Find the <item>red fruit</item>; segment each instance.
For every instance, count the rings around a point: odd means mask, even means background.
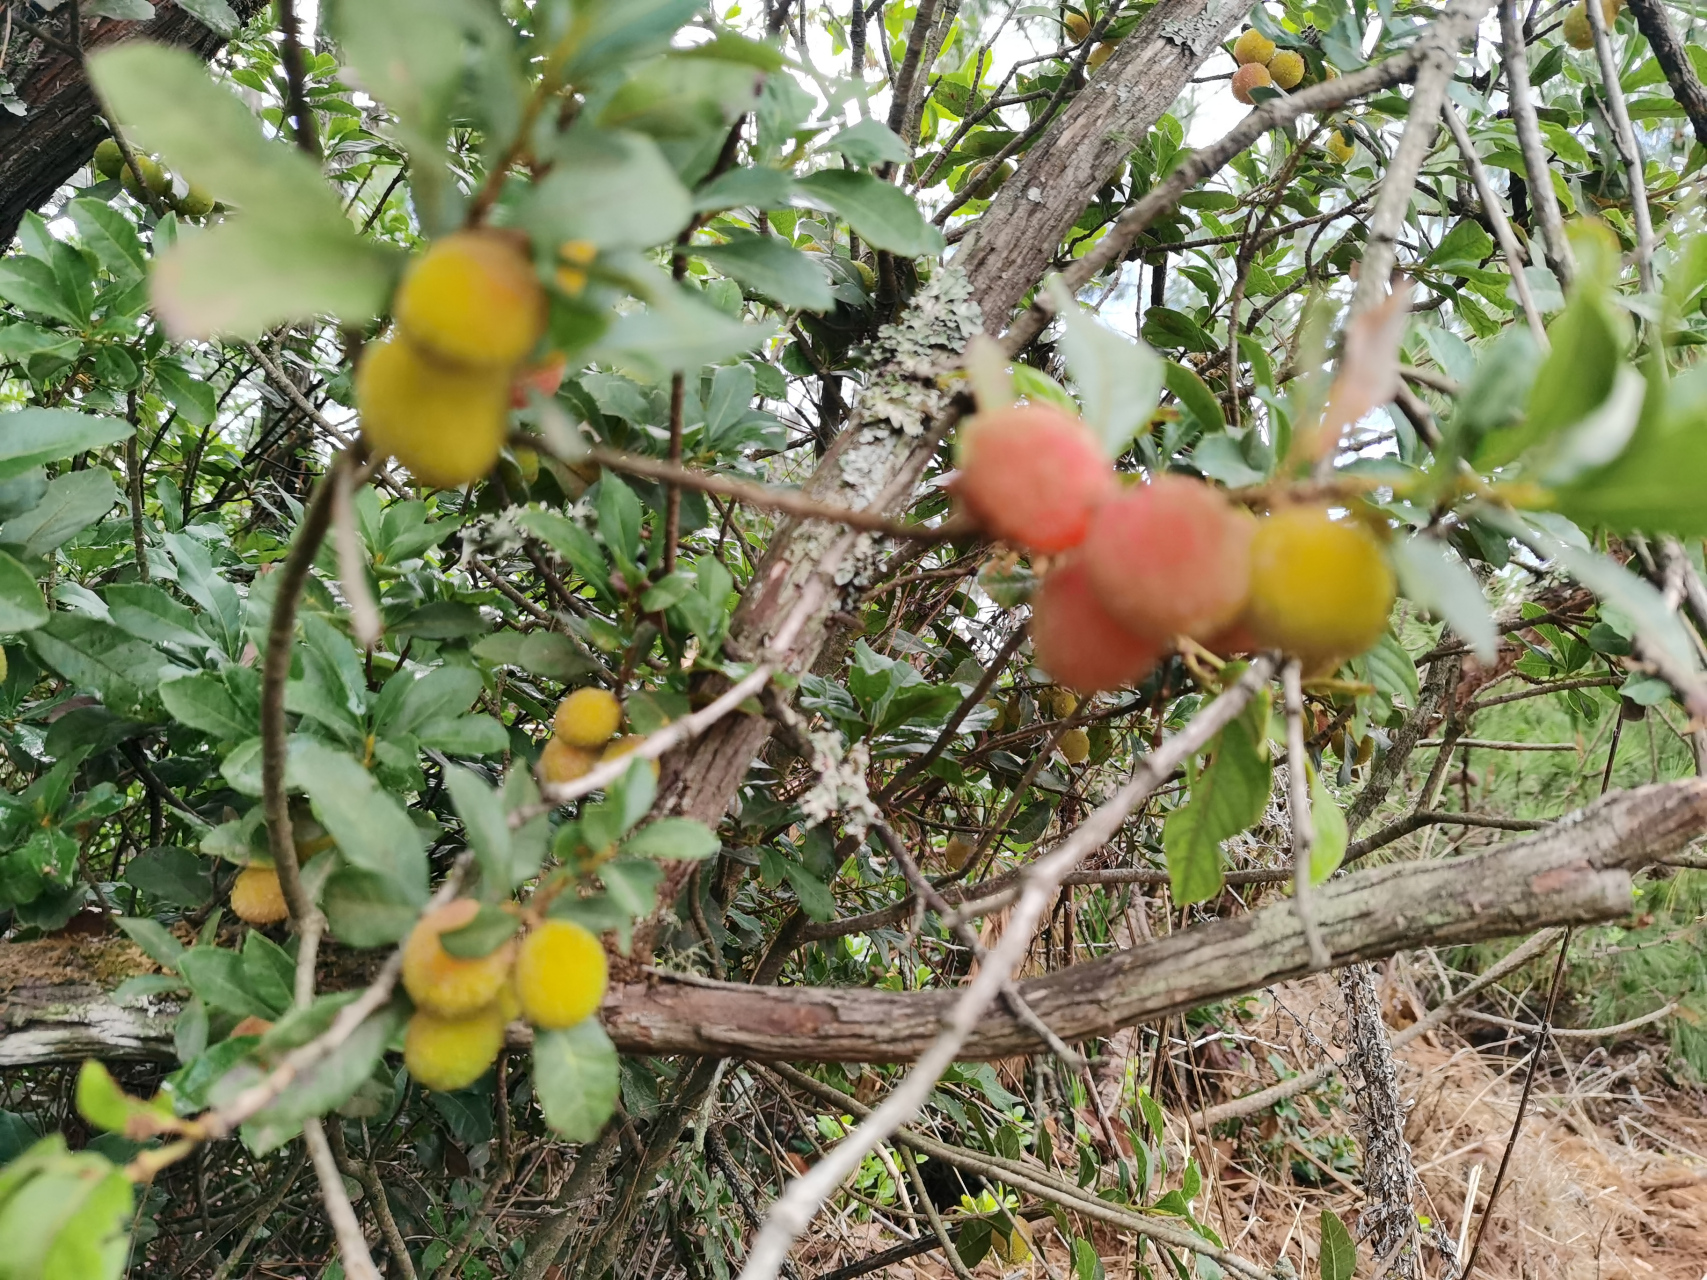
[[[562,353],[553,353],[538,364],[522,368],[514,375],[511,386],[511,406],[519,409],[528,407],[530,389],[549,399],[556,394],[565,376],[567,365],[567,356]]]
[[[1164,642],[1181,633],[1197,638],[1215,634],[1238,617],[1249,591],[1251,540],[1256,522],[1207,483],[1183,476],[1162,474],[1147,484],[1136,486],[1103,504],[1096,513],[1082,551],[1092,584],[1107,611],[1126,628]]]
[[[1033,602],[1031,634],[1036,662],[1060,684],[1084,696],[1138,682],[1154,668],[1163,653],[1160,645],[1149,639],[1129,632],[1108,614],[1094,593],[1082,556],[1075,556],[1057,565],[1047,576]]]
[[[1036,553],[1060,552],[1083,541],[1093,509],[1114,490],[1113,469],[1092,432],[1077,418],[1049,406],[1027,404],[980,415],[971,422],[960,443],[960,475],[956,490],[973,514],[992,535]]]

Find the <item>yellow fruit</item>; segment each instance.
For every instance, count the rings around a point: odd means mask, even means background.
[[[135,171],[128,165],[123,166],[120,172],[120,179],[123,190],[138,200],[144,200],[147,195],[161,195],[170,190],[170,177],[158,162],[144,155],[134,154]],[[137,178],[138,171],[142,179],[142,185],[138,187]]]
[[[523,1015],[535,1026],[544,1029],[563,1029],[577,1024],[596,1011],[604,995],[607,979],[607,964],[603,947],[593,933],[570,921],[548,920],[528,933],[518,949],[514,982]]]
[[[1251,549],[1251,590],[1246,617],[1247,626],[1265,647],[1276,647],[1310,661],[1356,656],[1371,647],[1384,632],[1394,596],[1394,577],[1374,536],[1360,524],[1334,520],[1325,507],[1299,506],[1280,510],[1259,521]]]
[[[1254,62],[1240,66],[1232,77],[1231,87],[1233,95],[1238,101],[1247,105],[1253,105],[1255,101],[1251,91],[1258,88],[1268,88],[1273,86],[1273,82],[1266,66]]]
[[[1074,11],[1068,11],[1063,18],[1063,28],[1068,42],[1075,45],[1081,43],[1088,35],[1092,25],[1089,17],[1082,13]]]
[[[507,233],[491,231],[464,231],[435,242],[408,270],[393,302],[397,323],[411,341],[443,359],[467,366],[510,369],[529,353],[545,330],[547,298],[523,244]]]
[[[230,894],[230,905],[237,916],[248,923],[256,925],[268,925],[281,922],[288,917],[288,909],[277,873],[271,867],[247,867],[240,872],[233,884]]]
[[[1058,744],[1059,750],[1070,765],[1083,764],[1088,757],[1090,749],[1089,737],[1087,731],[1081,728],[1073,728],[1063,734]]]
[[[645,741],[644,735],[626,735],[611,742],[603,751],[600,758],[601,762],[606,762],[620,758],[632,752]],[[653,758],[648,761],[654,780],[660,776],[660,767],[657,759]]]
[[[116,140],[112,138],[105,138],[96,146],[91,162],[96,172],[106,179],[116,178],[120,175],[123,165],[123,157],[122,152]]]
[[[1086,63],[1088,69],[1095,70],[1101,67],[1109,58],[1115,50],[1115,42],[1101,42],[1093,48]]]
[[[416,1081],[430,1090],[449,1091],[464,1088],[478,1080],[496,1059],[503,1044],[505,1022],[496,1004],[489,1004],[462,1017],[446,1018],[419,1010],[413,1014],[406,1029],[404,1054],[405,1064]]]
[[[865,261],[856,259],[851,263],[859,277],[863,290],[868,293],[875,293],[878,282],[878,277],[873,267]]]
[[[1593,30],[1587,12],[1586,3],[1579,3],[1566,16],[1562,25],[1562,33],[1567,43],[1573,48],[1579,50],[1587,50],[1594,46]]]
[[[575,746],[591,748],[603,745],[617,732],[622,716],[622,704],[615,695],[601,688],[589,686],[575,690],[562,700],[554,715],[553,726],[556,736]]]
[[[1255,64],[1266,65],[1275,54],[1276,47],[1274,42],[1253,27],[1243,32],[1236,41],[1233,48],[1233,56],[1239,65],[1250,65]]]
[[[544,746],[537,767],[538,775],[542,781],[554,784],[564,784],[575,781],[589,772],[599,760],[593,752],[573,745],[554,736]]]
[[[1033,1258],[1031,1229],[1029,1223],[1016,1217],[1013,1221],[1013,1231],[1009,1233],[993,1229],[990,1238],[992,1251],[1005,1262],[1010,1264],[1028,1262]]]
[[[521,1017],[521,1007],[514,983],[514,974],[513,970],[508,979],[500,985],[495,1004],[505,1025]]]
[[[1365,735],[1357,744],[1356,754],[1354,763],[1359,766],[1367,765],[1372,758],[1376,744],[1372,735]]]
[[[487,474],[497,461],[508,426],[509,381],[505,371],[461,369],[433,359],[399,337],[368,347],[357,374],[357,399],[363,433],[377,453],[393,455],[425,485],[453,489]]]
[[[1050,691],[1049,697],[1051,710],[1057,719],[1064,719],[1074,714],[1079,705],[1079,699],[1069,690],[1057,686]]]
[[[1338,163],[1343,165],[1349,162],[1355,154],[1355,144],[1347,131],[1336,129],[1330,132],[1324,144],[1325,151]]]
[[[474,899],[458,899],[427,913],[414,927],[403,947],[402,983],[417,1006],[440,1018],[463,1018],[492,1003],[508,975],[515,947],[510,941],[483,957],[464,958],[451,955],[441,944],[440,935],[468,924],[477,914],[480,906]]]
[[[1007,161],[992,171],[980,171],[982,175],[973,192],[974,197],[980,199],[992,199],[999,189],[1015,171],[1015,166],[1012,161]]]
[[[1267,68],[1274,83],[1281,88],[1289,90],[1297,86],[1303,79],[1307,67],[1300,53],[1290,50],[1283,50],[1275,54],[1268,62]]]
[[[950,838],[944,850],[944,860],[951,870],[958,871],[964,867],[975,850],[975,845],[958,834]]]

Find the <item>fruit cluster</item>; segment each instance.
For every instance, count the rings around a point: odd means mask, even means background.
[[[974,417],[960,443],[959,498],[990,533],[1036,554],[1063,555],[1051,566],[1033,602],[1031,632],[1036,661],[1061,684],[1084,695],[1142,680],[1179,636],[1190,637],[1222,653],[1275,647],[1315,664],[1362,653],[1382,635],[1394,594],[1394,580],[1377,539],[1367,528],[1317,505],[1284,506],[1259,519],[1202,480],[1169,473],[1123,488],[1094,435],[1079,419],[1052,407],[1027,404]]]
[[[413,1077],[428,1090],[452,1091],[476,1082],[498,1057],[507,1024],[521,1016],[538,1030],[565,1030],[595,1013],[603,998],[607,982],[607,962],[600,941],[584,927],[566,920],[547,919],[481,957],[455,956],[443,946],[443,935],[472,923],[480,912],[480,903],[466,897],[432,910],[417,923],[403,946],[402,981],[416,1007],[405,1032],[405,1063]]]
[[[1306,66],[1303,56],[1294,50],[1277,50],[1276,43],[1254,28],[1249,28],[1239,36],[1233,47],[1233,55],[1238,66],[1232,78],[1231,86],[1234,97],[1243,104],[1254,104],[1252,91],[1259,88],[1276,88],[1287,91],[1300,84],[1305,78]]]
[[[562,700],[553,716],[553,733],[544,746],[538,764],[538,774],[543,782],[558,784],[571,782],[587,774],[595,765],[628,754],[644,740],[640,735],[617,736],[623,714],[622,704],[615,695],[603,689],[589,686],[575,690]]]
[[[92,160],[95,171],[103,178],[119,180],[123,191],[145,204],[151,196],[162,199],[180,216],[197,219],[205,217],[215,209],[215,200],[203,189],[185,180],[181,193],[171,174],[154,158],[139,152],[133,152],[134,168],[126,163],[118,142],[109,136],[96,146]]]
[[[499,458],[516,387],[555,385],[562,372],[561,360],[550,359],[530,368],[525,363],[544,335],[549,305],[524,237],[501,229],[459,231],[438,241],[409,266],[394,298],[394,335],[368,347],[357,374],[357,399],[364,436],[377,453],[392,455],[425,484],[445,488],[459,487],[488,473]]]

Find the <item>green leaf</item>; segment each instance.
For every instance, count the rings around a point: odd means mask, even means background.
[[[17,255],[0,260],[0,299],[10,302],[25,312],[44,316],[81,329],[87,317],[80,314],[75,298],[68,295],[49,263],[36,258]]]
[[[1163,826],[1163,841],[1175,902],[1183,904],[1205,901],[1219,893],[1223,882],[1219,843],[1255,824],[1262,816],[1270,792],[1271,763],[1245,720],[1230,723],[1217,737],[1212,760],[1193,783],[1189,801],[1169,814]]]
[[[250,929],[245,938],[242,951],[243,969],[252,990],[269,1005],[282,1012],[293,1003],[295,963],[292,956],[258,930]]]
[[[1166,388],[1196,420],[1207,433],[1224,430],[1225,422],[1219,400],[1196,372],[1178,362],[1166,361],[1164,371]]]
[[[353,322],[373,317],[384,307],[395,273],[396,255],[360,238],[312,160],[283,139],[269,139],[241,99],[214,82],[201,62],[189,51],[138,41],[105,47],[88,57],[89,76],[114,117],[142,145],[160,154],[169,167],[239,211],[235,217],[182,238],[156,257],[151,287],[156,309],[174,337],[205,337],[225,333],[257,338],[270,324],[328,313]]]
[[[1353,1280],[1356,1271],[1357,1259],[1356,1245],[1344,1224],[1332,1210],[1323,1208],[1320,1214],[1321,1245],[1320,1250],[1320,1280]]]
[[[421,834],[397,799],[381,789],[375,779],[351,756],[316,742],[299,739],[292,742],[288,767],[289,782],[307,792],[315,816],[332,836],[344,858],[355,866],[395,880],[399,885],[419,893],[421,902],[425,902],[428,874]]]
[[[259,708],[240,704],[221,677],[210,672],[201,672],[178,679],[164,682],[158,687],[161,702],[172,716],[184,724],[229,742],[240,742],[260,734]]]
[[[148,700],[156,689],[162,664],[160,651],[147,644],[117,636],[112,625],[84,616],[58,611],[42,626],[28,633],[30,646],[37,658],[80,687],[94,691],[114,714],[148,719]]]
[[[647,825],[623,842],[622,851],[626,856],[687,861],[699,861],[714,856],[722,846],[715,832],[698,820],[667,816]]]
[[[155,378],[161,392],[184,420],[194,426],[205,427],[213,422],[218,406],[218,393],[214,387],[198,378],[176,361],[162,360],[155,367]]]
[[[325,1114],[344,1104],[374,1073],[388,1047],[407,1021],[410,1012],[406,1003],[398,999],[368,1017],[343,1044],[302,1073],[268,1106],[254,1115],[244,1128],[245,1141],[259,1154],[283,1144],[296,1134],[304,1118]]]
[[[569,131],[554,148],[554,170],[534,186],[519,206],[519,223],[537,239],[551,244],[582,240],[602,250],[646,248],[675,237],[692,217],[693,201],[656,142],[640,133],[582,127]]]
[[[449,954],[465,959],[474,959],[489,955],[515,935],[521,924],[516,915],[489,904],[481,904],[475,917],[466,924],[440,935],[442,945]]]
[[[566,1142],[587,1142],[596,1137],[616,1107],[620,1077],[618,1053],[595,1016],[570,1028],[536,1033],[533,1054],[533,1086],[548,1125]]]
[[[50,616],[45,599],[33,575],[9,554],[0,550],[0,634],[17,633],[45,626]]]
[[[1067,296],[1064,287],[1057,285],[1057,308],[1064,325],[1061,346],[1070,375],[1079,388],[1084,420],[1097,435],[1108,457],[1117,457],[1126,450],[1136,433],[1149,422],[1164,385],[1164,361],[1142,341],[1134,342],[1097,321]]]
[[[1480,269],[1481,265],[1493,252],[1493,238],[1476,222],[1466,219],[1456,224],[1441,240],[1426,261],[1428,266],[1439,271],[1454,274]]]
[[[1466,565],[1440,541],[1419,533],[1390,543],[1389,549],[1404,595],[1442,619],[1470,646],[1480,662],[1491,665],[1498,651],[1498,634],[1480,584]]]
[[[1310,874],[1313,885],[1325,881],[1343,862],[1349,838],[1345,815],[1318,775],[1312,769],[1310,778],[1311,812],[1314,839],[1310,851]]]
[[[236,952],[215,947],[199,945],[188,949],[178,960],[178,969],[198,997],[211,1007],[239,1016],[275,1017],[283,1010],[263,998],[251,985],[241,956]]]
[[[121,282],[133,282],[142,279],[146,270],[146,254],[133,225],[125,215],[105,201],[89,198],[80,198],[70,202],[66,208],[84,241],[108,272]]]
[[[822,312],[834,307],[836,300],[823,268],[811,256],[793,248],[779,237],[731,231],[729,241],[720,245],[695,245],[682,250],[711,264],[722,272],[787,308]]]
[[[201,629],[198,616],[159,587],[141,583],[121,583],[107,587],[104,593],[110,616],[115,625],[137,638],[158,644],[173,644],[196,650],[210,649],[213,643]]]
[[[77,1078],[75,1100],[78,1112],[87,1121],[98,1128],[111,1132],[123,1132],[135,1105],[116,1083],[104,1065],[90,1058],[84,1061]]]
[[[801,909],[807,916],[816,921],[823,922],[834,919],[836,915],[836,903],[833,894],[828,886],[804,867],[789,861],[785,866],[784,873],[799,901]]]
[[[910,257],[937,254],[945,244],[941,232],[926,222],[914,201],[900,189],[869,174],[848,170],[824,169],[796,179],[796,187],[804,196],[843,217],[858,236],[873,247]]]
[[[124,869],[125,882],[172,905],[189,908],[199,907],[207,903],[213,891],[208,859],[186,848],[164,846],[149,849],[129,860]]]
[[[119,442],[129,437],[134,431],[133,425],[119,419],[82,413],[67,409],[30,408],[0,414],[0,481],[12,479],[44,464],[70,457],[74,454]]]
[[[1699,500],[1707,481],[1707,365],[1697,364],[1663,384],[1651,377],[1644,410],[1633,435],[1619,456],[1605,465],[1579,475],[1556,493],[1556,509],[1580,524],[1618,531],[1670,532],[1686,539],[1707,534],[1707,505]]]
[[[22,548],[25,558],[44,557],[101,517],[118,501],[119,493],[110,473],[103,467],[91,467],[83,470],[67,472],[51,481],[44,496],[35,508],[6,522],[0,529],[0,542]]]
[[[1145,310],[1141,334],[1144,340],[1157,350],[1171,350],[1181,348],[1191,351],[1208,352],[1218,350],[1221,345],[1198,325],[1196,321],[1182,312],[1164,306],[1152,306]]]
[[[353,947],[375,947],[397,942],[407,935],[419,917],[427,897],[394,877],[354,866],[344,866],[333,872],[328,878],[321,896],[321,904],[333,933],[340,940]]]
[[[115,922],[131,940],[152,960],[169,970],[175,970],[186,949],[179,940],[154,919],[143,917],[121,917],[115,917]]]
[[[506,809],[500,794],[470,769],[448,768],[443,777],[453,805],[463,823],[468,843],[479,861],[483,877],[504,888],[514,887],[539,871],[539,860],[528,855],[532,852],[513,837],[508,825]]]
[[[176,0],[178,7],[189,13],[217,34],[227,38],[235,35],[240,24],[239,19],[226,0]]]
[[[873,167],[884,162],[905,164],[911,157],[907,147],[896,134],[883,123],[875,119],[866,119],[839,131],[823,144],[824,150],[839,153],[856,166]]]
[[[590,351],[590,357],[656,377],[717,363],[751,350],[773,334],[773,325],[743,323],[706,304],[684,288],[672,284],[649,293],[646,306],[622,315]]]

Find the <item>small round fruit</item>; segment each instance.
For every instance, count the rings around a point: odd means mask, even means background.
[[[170,177],[158,162],[149,157],[133,153],[135,171],[128,164],[122,167],[120,173],[121,186],[125,192],[140,201],[145,201],[148,195],[161,195],[170,190]],[[143,183],[139,186],[136,179],[139,172]]]
[[[1057,682],[1084,695],[1120,688],[1143,679],[1158,663],[1163,649],[1156,642],[1129,632],[1109,615],[1094,593],[1082,557],[1076,556],[1056,566],[1046,577],[1033,603],[1031,634],[1035,659]]]
[[[205,189],[193,184],[189,184],[185,195],[174,202],[174,206],[177,212],[187,217],[196,218],[205,217],[213,211],[215,200]]]
[[[272,867],[246,867],[237,875],[230,892],[230,904],[234,913],[245,922],[255,925],[272,925],[288,919],[288,908],[277,872]]]
[[[1116,46],[1115,42],[1102,42],[1095,46],[1088,57],[1086,63],[1087,69],[1094,71],[1100,68],[1112,56]]]
[[[573,691],[561,701],[554,715],[553,726],[555,735],[574,745],[587,748],[599,747],[611,739],[620,725],[623,705],[615,695],[601,688],[588,686]]]
[[[855,259],[851,264],[859,277],[863,290],[869,294],[874,294],[878,284],[878,275],[872,266],[863,260]]]
[[[1356,656],[1371,647],[1385,630],[1395,591],[1393,575],[1374,536],[1361,524],[1333,519],[1324,506],[1298,506],[1281,509],[1259,521],[1250,548],[1251,590],[1245,619],[1252,633],[1266,647],[1279,648],[1310,661]]]
[[[119,177],[123,167],[123,154],[116,140],[109,137],[101,141],[94,150],[92,160],[93,168],[101,177],[110,179]]]
[[[514,952],[513,943],[507,942],[485,956],[466,958],[454,956],[444,949],[439,936],[469,924],[479,912],[479,902],[463,897],[429,912],[417,923],[403,946],[402,983],[417,1006],[440,1018],[463,1018],[492,1003],[507,977]]]
[[[597,937],[578,924],[563,920],[548,920],[525,935],[516,957],[515,986],[524,1018],[541,1029],[562,1029],[578,1024],[598,1009],[607,985],[607,965],[604,950]]]
[[[1297,86],[1303,79],[1306,67],[1303,57],[1294,50],[1283,50],[1276,53],[1266,65],[1274,84],[1283,89],[1289,90]]]
[[[950,869],[958,871],[964,867],[975,850],[975,845],[958,834],[950,838],[945,847],[943,855],[945,862]]]
[[[1074,714],[1079,705],[1079,699],[1069,690],[1057,687],[1049,692],[1049,708],[1056,719],[1065,719]]]
[[[1249,28],[1242,33],[1235,42],[1233,49],[1234,60],[1242,66],[1247,65],[1266,65],[1275,54],[1276,47],[1274,42],[1254,28]]]
[[[1252,95],[1253,89],[1272,87],[1273,81],[1266,66],[1254,62],[1240,66],[1233,76],[1231,84],[1233,95],[1239,102],[1253,106],[1255,101]]]
[[[544,331],[548,299],[523,245],[510,234],[493,231],[462,231],[437,241],[409,267],[393,301],[397,323],[410,340],[445,360],[472,367],[509,369],[527,355]]]
[[[531,398],[530,393],[536,392],[542,397],[548,399],[555,396],[562,383],[569,359],[565,353],[557,352],[549,355],[542,361],[519,370],[511,382],[511,406],[518,409],[527,407]]]
[[[1373,735],[1366,735],[1358,741],[1354,763],[1358,766],[1367,765],[1373,757],[1376,745]]]
[[[1199,638],[1216,634],[1238,616],[1250,587],[1249,549],[1254,522],[1208,483],[1184,476],[1163,474],[1104,503],[1095,514],[1081,554],[1096,593],[1109,614],[1128,630],[1165,643],[1179,633]]]
[[[489,1004],[462,1017],[442,1017],[418,1009],[411,1017],[405,1033],[404,1061],[412,1077],[424,1087],[436,1091],[452,1091],[466,1087],[478,1080],[495,1061],[503,1044],[505,1022],[497,1004]]]
[[[1325,151],[1338,163],[1343,165],[1349,162],[1355,154],[1356,147],[1349,133],[1341,129],[1334,129],[1329,134],[1324,144]]]
[[[1566,16],[1562,25],[1562,33],[1567,43],[1573,48],[1579,50],[1587,50],[1594,46],[1593,29],[1587,12],[1586,3],[1579,3]]]
[[[646,740],[644,735],[625,735],[610,742],[604,749],[600,757],[601,763],[619,759],[633,752]],[[655,780],[660,776],[660,766],[657,758],[647,760],[652,774]]]
[[[364,436],[377,452],[394,456],[425,485],[453,489],[487,474],[497,462],[508,426],[509,383],[505,371],[460,368],[432,358],[401,337],[368,346],[356,377],[357,400]]]
[[[1061,736],[1057,746],[1067,763],[1074,766],[1084,763],[1090,752],[1090,742],[1088,732],[1080,727],[1069,730]]]
[[[981,414],[972,420],[960,441],[960,476],[956,490],[976,518],[995,536],[1036,553],[1052,553],[1075,547],[1085,536],[1094,508],[1114,491],[1113,471],[1094,434],[1079,419],[1050,406],[1029,404]]]
[[[1085,13],[1070,11],[1063,17],[1063,28],[1068,42],[1077,45],[1085,40],[1091,29],[1091,20]]]
[[[546,741],[537,765],[537,772],[541,782],[560,785],[576,781],[589,772],[598,762],[598,756],[592,751],[574,745],[556,736]]]
[[[1012,161],[1006,161],[995,170],[986,172],[973,191],[974,198],[987,200],[994,198],[999,189],[1016,170]]]

